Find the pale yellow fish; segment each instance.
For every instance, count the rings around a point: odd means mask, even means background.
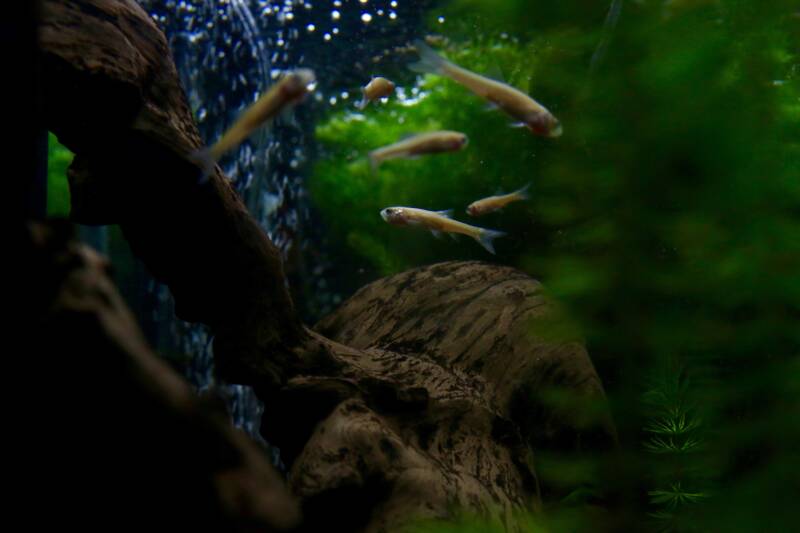
[[[493,239],[507,235],[506,233],[469,225],[452,219],[452,210],[442,211],[429,211],[421,209],[408,207],[387,207],[380,212],[382,218],[388,223],[395,226],[409,226],[429,230],[438,238],[442,233],[466,235],[474,239],[490,253],[495,254]]]
[[[410,69],[416,72],[437,74],[448,77],[462,85],[509,115],[516,121],[515,125],[526,127],[535,134],[547,137],[559,137],[563,131],[560,122],[545,107],[525,93],[509,85],[480,75],[465,69],[443,58],[421,40],[417,40],[413,43],[420,56],[421,61],[409,65]]]
[[[388,146],[370,152],[369,157],[372,168],[377,169],[384,161],[399,158],[414,158],[422,155],[460,151],[468,145],[468,138],[466,134],[452,131],[436,131],[413,136]]]
[[[313,71],[308,69],[299,69],[286,74],[256,101],[243,112],[237,120],[213,146],[191,153],[191,158],[200,164],[203,170],[202,182],[213,172],[214,166],[225,153],[237,146],[252,134],[257,129],[277,116],[286,109],[300,102],[310,90],[310,86],[315,80],[315,75]]]
[[[471,216],[479,216],[500,210],[507,206],[508,204],[529,199],[529,195],[528,190],[531,184],[529,184],[518,190],[508,194],[491,196],[474,202],[468,206],[466,212]]]
[[[365,109],[369,103],[378,99],[390,96],[394,92],[396,85],[391,81],[382,77],[374,77],[362,90],[363,96],[361,101],[357,104],[357,108],[361,110]]]

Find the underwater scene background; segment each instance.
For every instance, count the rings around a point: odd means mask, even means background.
[[[610,472],[607,457],[536,457],[539,475],[553,485],[576,487],[530,519],[531,531],[587,531],[604,519],[598,503],[613,494],[615,513],[629,513],[648,531],[788,531],[796,528],[800,462],[800,128],[800,8],[790,0],[650,0],[609,2],[516,0],[386,1],[140,0],[167,37],[203,139],[210,145],[287,69],[312,67],[319,83],[293,114],[260,131],[219,162],[257,221],[281,251],[296,304],[307,324],[316,323],[367,282],[421,265],[450,260],[473,259],[514,266],[540,281],[564,310],[557,323],[537,326],[537,335],[585,343],[605,387],[619,435],[622,467]],[[83,228],[83,238],[112,257],[116,280],[155,347],[200,390],[213,387],[225,396],[235,424],[257,439],[262,406],[248,387],[221,383],[214,377],[209,331],[174,318],[171,297],[136,261],[116,228]],[[406,65],[418,59],[409,42],[424,37],[443,55],[467,69],[506,81],[544,103],[560,120],[565,133],[557,139],[534,136],[446,77],[413,73]],[[492,256],[469,238],[436,240],[429,233],[388,226],[379,210],[397,204],[433,210],[455,209],[455,219],[506,232]],[[409,134],[445,129],[467,133],[470,145],[458,153],[387,162],[374,173],[366,155]],[[67,215],[70,206],[64,175],[71,156],[50,136],[48,214]],[[530,185],[530,199],[476,220],[464,213],[471,201]],[[395,95],[359,111],[360,88],[378,74],[398,83]],[[485,531],[500,527],[466,515],[459,525],[420,525],[420,531]],[[280,451],[269,449],[277,465]]]

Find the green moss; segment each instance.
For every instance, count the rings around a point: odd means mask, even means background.
[[[69,215],[70,207],[70,197],[68,184],[66,174],[67,169],[73,159],[73,155],[69,150],[59,143],[55,135],[49,132],[48,139],[48,166],[47,189],[47,215],[51,217],[65,217]]]

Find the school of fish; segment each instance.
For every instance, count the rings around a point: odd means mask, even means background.
[[[514,127],[524,127],[536,135],[553,138],[561,136],[563,132],[561,123],[548,109],[525,93],[507,84],[472,72],[444,59],[420,39],[412,43],[421,60],[408,66],[412,71],[448,77],[488,102],[491,108],[500,110],[512,118]],[[300,69],[287,73],[243,113],[213,146],[192,153],[189,158],[201,167],[200,183],[207,180],[221,156],[236,147],[258,129],[301,102],[313,88],[315,73],[308,69]],[[380,214],[384,221],[394,226],[414,227],[431,231],[436,238],[446,233],[453,237],[459,234],[473,238],[490,253],[495,254],[493,239],[504,236],[504,232],[474,226],[452,219],[453,210],[432,211],[411,207],[396,206],[383,209]],[[412,159],[427,155],[455,152],[465,149],[469,143],[468,135],[455,131],[436,131],[418,134],[399,140],[393,144],[373,150],[368,155],[369,164],[375,173],[383,162],[399,158]],[[498,194],[475,201],[467,207],[466,214],[475,217],[498,211],[512,203],[528,199],[529,184],[509,194]],[[397,85],[383,77],[374,77],[362,90],[362,98],[355,107],[362,111],[372,102],[391,96]]]

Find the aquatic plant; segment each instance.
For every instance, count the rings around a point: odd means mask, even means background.
[[[656,517],[659,528],[736,531],[790,529],[794,473],[800,462],[790,443],[799,440],[797,383],[800,330],[796,326],[800,304],[800,68],[797,45],[800,31],[795,4],[785,1],[626,2],[616,25],[605,25],[611,3],[522,1],[461,0],[431,14],[431,28],[450,39],[444,49],[448,57],[484,73],[495,63],[511,82],[530,92],[563,120],[565,135],[555,143],[508,131],[502,115],[484,112],[478,99],[449,81],[433,77],[423,78],[419,93],[358,115],[342,109],[317,128],[323,148],[310,185],[317,206],[339,240],[383,274],[422,262],[478,256],[481,250],[404,234],[380,225],[377,208],[410,202],[437,209],[462,206],[498,185],[508,189],[533,180],[533,195],[529,206],[480,223],[514,233],[519,240],[498,241],[499,261],[519,265],[544,282],[578,325],[607,387],[616,416],[625,463],[604,480],[628,514],[617,516],[629,526]],[[396,163],[371,177],[363,160],[364,153],[407,132],[444,127],[467,131],[474,139],[464,154]],[[677,356],[682,362],[654,386],[651,377]],[[681,399],[684,392],[704,412],[701,419]]]
[[[64,217],[68,216],[70,208],[69,199],[70,197],[68,183],[66,179],[66,171],[72,160],[73,154],[65,147],[59,143],[56,137],[52,133],[48,133],[48,157],[47,161],[48,165],[47,188],[47,215],[50,217]]]
[[[418,264],[456,258],[491,259],[486,253],[472,242],[432,241],[428,234],[404,232],[384,224],[378,214],[383,207],[405,205],[437,210],[454,208],[456,218],[483,227],[515,230],[509,238],[497,240],[497,247],[505,262],[514,262],[521,252],[537,247],[536,224],[528,205],[517,204],[500,213],[478,218],[467,217],[464,209],[472,202],[502,190],[510,192],[532,181],[535,195],[538,162],[535,157],[540,147],[552,142],[509,127],[511,120],[500,112],[486,110],[485,102],[451,81],[430,75],[415,85],[399,87],[398,96],[384,105],[370,106],[363,114],[341,107],[316,128],[317,139],[322,143],[320,160],[316,163],[310,182],[312,197],[326,224],[356,254],[381,274],[391,274]],[[451,59],[469,68],[484,72],[495,64],[506,70],[509,82],[524,85],[537,67],[535,63],[519,68],[539,48],[538,44],[513,42],[499,38],[448,49]],[[470,139],[470,145],[462,152],[413,160],[388,161],[375,173],[370,170],[366,157],[370,150],[398,141],[405,135],[447,128],[466,133]]]
[[[700,413],[701,408],[692,397],[694,393],[693,383],[684,367],[674,361],[652,377],[650,388],[644,393],[643,404],[647,410],[644,430],[648,435],[643,444],[646,451],[654,455],[654,464],[652,486],[648,494],[653,509],[650,514],[656,520],[655,528],[662,531],[686,530],[697,505],[702,503],[711,495],[708,489],[711,473],[705,464],[704,449],[706,445],[704,433],[708,431],[703,425]]]

